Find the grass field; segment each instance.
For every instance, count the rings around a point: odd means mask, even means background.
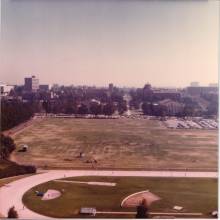
[[[172,208],[176,205],[184,207],[184,209],[180,212],[200,212],[204,214],[203,217],[208,217],[210,211],[217,210],[217,179],[203,179],[169,178],[157,178],[135,177],[75,177],[73,178],[67,178],[68,180],[89,181],[95,181],[114,182],[118,184],[115,187],[88,185],[76,183],[68,183],[51,181],[40,185],[33,188],[24,194],[23,201],[27,207],[39,213],[54,217],[83,217],[78,214],[80,207],[95,207],[99,211],[135,211],[135,208],[121,208],[120,205],[122,200],[127,196],[133,193],[149,189],[153,193],[159,196],[161,200],[154,203],[150,208],[150,212],[175,212]],[[64,188],[64,192],[60,197],[53,200],[43,201],[40,199],[42,198],[35,195],[35,190],[44,192],[48,189],[55,189],[60,191]],[[101,216],[97,215],[97,217],[112,217],[107,215]],[[134,217],[134,215],[126,216],[127,217]],[[122,217],[117,215],[113,217]]]
[[[96,164],[97,168],[108,169],[171,169],[199,168],[200,169],[217,169],[217,130],[177,130],[167,129],[161,126],[159,121],[153,120],[117,119],[60,119],[52,118],[36,122],[15,136],[15,141],[17,145],[26,144],[29,146],[28,152],[24,153],[15,151],[12,156],[17,162],[22,163],[34,164],[39,167],[58,168],[92,168],[92,164],[85,162],[93,157],[99,162]],[[85,152],[84,158],[77,158],[80,152]]]

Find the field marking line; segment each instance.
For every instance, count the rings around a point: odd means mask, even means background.
[[[89,181],[91,182],[76,181],[61,180],[54,180],[52,181],[58,182],[73,183],[78,183],[90,185],[94,185],[107,186],[116,186],[116,183],[104,182],[95,182]]]
[[[148,190],[144,190],[146,191],[142,191],[134,193],[130,195],[123,199],[123,201],[121,203],[121,208],[123,205],[123,203],[131,197],[142,193],[146,193],[150,191]]]

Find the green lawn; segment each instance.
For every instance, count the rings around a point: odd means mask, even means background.
[[[217,169],[217,142],[218,132],[214,130],[189,130],[167,129],[161,126],[160,122],[155,120],[115,119],[62,119],[50,118],[34,123],[29,127],[15,136],[15,142],[18,147],[22,144],[28,144],[29,148],[27,153],[23,153],[15,151],[12,156],[19,163],[33,164],[39,167],[58,168],[67,168],[71,169],[78,168],[87,169],[92,168],[91,164],[85,162],[89,159],[94,158],[98,161],[97,168],[104,169],[173,169],[175,168],[180,169],[191,168],[204,170],[205,169]],[[85,156],[83,159],[77,158],[80,152],[84,152]]]
[[[51,181],[41,185],[37,186],[25,193],[23,200],[26,206],[39,213],[54,217],[79,217],[78,212],[81,207],[96,207],[98,211],[132,211],[135,209],[122,209],[120,206],[122,199],[129,195],[136,192],[149,189],[153,193],[162,198],[159,202],[155,202],[151,207],[149,211],[174,212],[171,208],[175,205],[184,206],[183,212],[201,212],[205,215],[202,217],[207,217],[209,212],[217,209],[217,179],[169,178],[157,178],[135,177],[76,177],[74,178],[68,178],[69,180],[90,181],[97,181],[114,182],[118,184],[114,187],[88,185],[75,183],[64,183]],[[65,190],[61,197],[48,201],[42,201],[41,198],[35,195],[35,190],[41,191],[45,191],[48,189]],[[113,216],[117,218],[121,216]],[[96,216],[98,217],[104,217],[102,216]],[[134,217],[132,214],[130,217]],[[103,216],[106,217],[111,217],[109,216]]]

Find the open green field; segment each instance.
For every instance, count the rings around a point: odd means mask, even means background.
[[[68,178],[65,180],[114,182],[117,185],[113,187],[105,186],[89,185],[77,183],[68,183],[51,181],[34,187],[24,194],[23,201],[26,206],[36,212],[53,217],[83,217],[78,214],[81,207],[95,207],[99,211],[135,211],[135,208],[121,208],[120,205],[123,199],[127,196],[133,193],[145,190],[149,190],[153,193],[159,196],[161,200],[154,203],[150,208],[150,212],[175,212],[172,207],[176,205],[184,207],[181,212],[199,212],[203,213],[203,217],[208,217],[210,212],[217,209],[217,179],[166,178],[127,177],[93,177],[78,177]],[[65,190],[60,197],[53,200],[42,201],[40,197],[36,196],[35,191],[37,190],[43,192],[47,191],[49,189],[53,189],[61,191]],[[100,216],[97,213],[97,217],[111,217],[107,214]],[[125,217],[134,217],[134,214]],[[123,217],[115,215],[114,217]]]
[[[28,152],[19,152],[15,151],[11,158],[20,163],[33,164],[39,167],[50,168],[67,168],[71,169],[78,168],[93,168],[92,164],[85,161],[95,158],[98,162],[95,166],[101,169],[176,169],[194,168],[203,170],[206,169],[217,169],[217,130],[201,130],[167,129],[162,126],[159,121],[154,120],[122,119],[64,119],[48,118],[41,121],[36,122],[15,136],[15,142],[18,147],[22,144],[27,144],[29,147]],[[80,151],[86,155],[82,158],[78,158]]]

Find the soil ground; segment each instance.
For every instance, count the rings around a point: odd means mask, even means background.
[[[22,164],[32,164],[42,168],[55,169],[74,169],[78,168],[87,169],[93,168],[102,169],[136,169],[145,170],[168,169],[215,170],[217,169],[217,162],[218,130],[170,129],[163,128],[159,122],[155,120],[121,119],[68,119],[46,118],[46,119],[34,122],[26,129],[15,135],[15,142],[17,145],[17,149],[12,155],[12,159]],[[27,144],[29,147],[27,152],[18,152],[19,148],[21,144]],[[80,152],[83,152],[84,156],[79,158]],[[90,163],[95,159],[98,163]]]

